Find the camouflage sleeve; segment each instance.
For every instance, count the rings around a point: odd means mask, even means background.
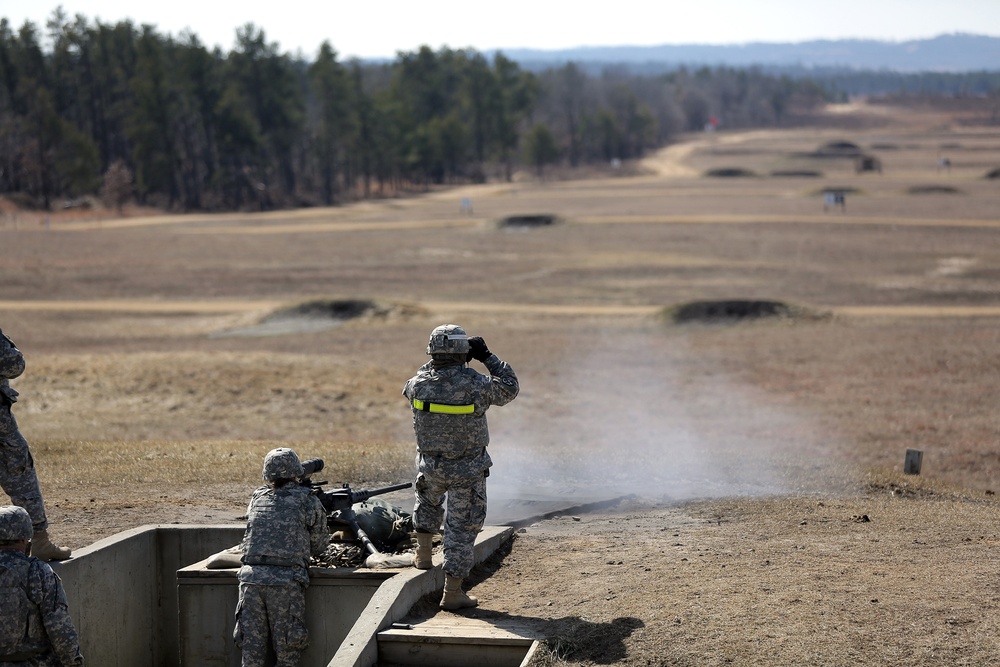
[[[314,495],[309,495],[309,518],[310,554],[313,556],[319,556],[325,551],[329,544],[329,531],[326,513],[319,499]]]
[[[60,660],[62,665],[76,667],[84,664],[84,659],[80,652],[79,640],[77,632],[70,616],[64,590],[60,580],[48,565],[37,560],[33,565],[33,574],[41,593],[39,608],[43,625],[54,655]]]
[[[23,355],[9,338],[0,331],[0,378],[5,379],[13,379],[18,377],[24,372],[25,366]]]
[[[418,369],[416,374],[405,383],[401,394],[406,397],[408,401],[412,401],[413,397],[413,385],[415,380],[419,377],[421,372],[427,370],[432,366],[431,362],[427,362]]]
[[[485,364],[491,374],[487,395],[491,405],[502,406],[512,401],[517,395],[519,391],[519,383],[513,368],[493,354],[486,360]]]
[[[240,548],[243,553],[246,553],[247,542],[250,532],[250,522],[256,501],[257,497],[268,488],[266,487],[258,487],[254,492],[247,506],[246,515],[247,524],[243,539],[241,541]]]

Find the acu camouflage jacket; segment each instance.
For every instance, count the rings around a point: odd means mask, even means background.
[[[493,353],[484,363],[492,375],[486,376],[464,365],[435,368],[431,361],[420,368],[415,376],[405,383],[402,394],[410,401],[413,412],[413,424],[418,450],[421,454],[439,455],[449,459],[481,453],[490,441],[485,411],[492,405],[502,406],[513,400],[518,394],[519,386],[515,371]]]

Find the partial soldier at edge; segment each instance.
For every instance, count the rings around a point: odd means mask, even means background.
[[[28,443],[20,432],[11,408],[17,400],[18,392],[10,387],[9,381],[20,376],[26,368],[23,355],[10,338],[0,331],[0,486],[10,498],[13,504],[24,508],[31,517],[34,533],[31,542],[31,555],[44,561],[63,560],[71,556],[71,549],[57,546],[50,541],[48,534],[48,523],[34,462]]]
[[[461,585],[472,569],[474,543],[485,522],[487,510],[486,482],[492,462],[488,452],[489,436],[486,414],[488,407],[506,405],[518,395],[519,385],[514,369],[491,352],[482,337],[469,337],[462,327],[452,324],[435,327],[430,336],[426,353],[432,357],[405,384],[402,393],[410,403],[417,446],[414,521],[417,546],[413,565],[421,570],[432,568],[432,540],[445,520],[443,544],[446,581],[440,607],[451,610],[477,606],[478,600],[464,592]],[[473,359],[480,361],[491,372],[488,376],[466,366]]]
[[[28,554],[34,532],[31,518],[25,509],[17,506],[0,506],[0,627],[0,665],[15,664],[27,667],[77,667],[85,664],[80,651],[79,638],[69,613],[64,589],[59,578],[48,564]]]

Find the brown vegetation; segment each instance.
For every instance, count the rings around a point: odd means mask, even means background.
[[[612,511],[546,520],[517,537],[508,554],[475,574],[483,618],[527,618],[550,636],[548,661],[555,664],[706,665],[991,664],[1000,658],[992,551],[997,541],[1000,446],[994,398],[1000,390],[997,218],[1000,196],[982,165],[1000,163],[1000,134],[898,109],[899,125],[857,123],[849,139],[862,146],[888,142],[899,147],[881,154],[883,174],[855,174],[851,163],[802,157],[814,146],[846,136],[840,112],[837,128],[698,136],[645,165],[657,175],[478,187],[377,204],[254,215],[107,217],[84,222],[54,214],[49,226],[2,223],[0,325],[24,350],[28,364],[15,414],[33,447],[56,537],[73,547],[145,523],[239,521],[266,450],[281,443],[326,460],[330,482],[366,486],[401,481],[412,475],[412,437],[401,384],[423,360],[427,332],[441,321],[459,321],[516,368],[524,388],[517,401],[492,413],[491,501],[550,495],[575,501],[631,495]],[[665,309],[694,301],[775,301],[829,316],[768,318],[749,323],[673,325],[661,316]],[[697,174],[730,165],[766,173],[815,169],[838,187],[855,189],[845,212],[823,213],[821,190],[799,178],[707,179]],[[953,154],[948,181],[965,194],[908,196],[907,188],[941,183],[935,160],[943,142],[977,149]],[[295,312],[296,303],[374,303],[314,327],[324,314]],[[494,221],[540,211],[559,217],[560,225],[500,230]],[[921,477],[899,474],[908,447],[925,452]],[[277,311],[288,326],[278,331],[263,326]],[[459,212],[462,197],[473,199],[475,216]],[[857,113],[887,117],[869,106]]]

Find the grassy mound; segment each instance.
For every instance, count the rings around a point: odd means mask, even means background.
[[[277,309],[265,315],[254,323],[244,326],[229,329],[216,333],[211,337],[266,337],[319,332],[338,327],[350,321],[360,318],[375,318],[382,319],[395,315],[408,316],[418,314],[421,309],[411,306],[394,304],[387,305],[364,299],[338,299],[334,300],[318,299],[303,302]]]
[[[733,167],[722,167],[707,170],[704,175],[707,177],[722,178],[745,177],[756,177],[756,173],[751,170]]]
[[[297,317],[340,320],[344,321],[377,312],[380,308],[374,301],[357,299],[346,299],[344,300],[315,300],[299,303],[289,307],[278,310],[266,316],[262,321],[266,322]]]
[[[797,319],[801,318],[818,319],[823,315],[800,306],[790,305],[780,301],[764,300],[728,299],[720,300],[694,301],[665,309],[664,314],[671,322],[678,324],[700,323],[717,324],[725,324],[772,318],[789,319]]]
[[[863,155],[863,149],[858,145],[852,142],[843,140],[826,143],[817,148],[810,156],[820,158],[841,158],[845,157],[854,158]]]
[[[961,190],[952,186],[940,185],[921,185],[919,186],[912,186],[906,190],[907,194],[913,194],[917,195],[924,194],[961,194]]]
[[[776,171],[772,171],[770,175],[773,177],[822,177],[824,173],[814,170],[778,170]]]
[[[557,216],[550,214],[529,214],[525,215],[514,215],[503,218],[498,222],[498,226],[502,228],[529,228],[551,226],[557,223],[559,220]]]

